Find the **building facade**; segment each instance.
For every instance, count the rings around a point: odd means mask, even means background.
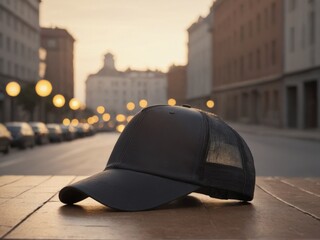
[[[39,26],[39,0],[18,0],[12,1],[4,0],[0,0],[0,122],[10,121],[12,108],[10,105],[13,103],[5,93],[5,87],[8,82],[13,81],[17,81],[22,87],[24,83],[35,82],[39,79],[38,73],[39,63],[39,58],[38,53],[40,45],[39,40],[40,27]],[[14,114],[16,120],[23,119],[24,117],[24,113],[16,110]]]
[[[74,95],[74,61],[73,63],[74,55],[74,44],[75,40],[71,34],[67,30],[59,28],[41,28],[41,47],[46,50],[46,70],[44,76],[45,79],[49,80],[52,84],[54,94],[62,94],[67,99],[71,99]]]
[[[198,21],[192,24],[188,29],[188,53],[187,76],[187,99],[189,104],[195,107],[203,108],[205,105],[205,103],[210,97],[212,86],[212,77],[213,79],[212,70],[212,65],[213,61],[212,56],[213,51],[212,46],[212,35],[213,13],[211,12],[206,18],[199,17]]]
[[[94,110],[99,106],[104,106],[107,112],[114,116],[117,114],[123,114],[130,115],[135,113],[141,109],[139,106],[139,102],[142,98],[148,101],[148,105],[165,104],[167,99],[167,81],[164,73],[157,71],[138,71],[129,69],[125,71],[118,71],[115,66],[114,56],[110,53],[107,53],[104,57],[104,63],[102,68],[95,74],[89,75],[86,84],[86,106]],[[132,102],[136,105],[134,111],[129,111],[126,106],[128,102]]]
[[[186,99],[187,81],[186,70],[186,66],[180,66],[172,65],[169,69],[167,73],[167,82],[168,86],[167,91],[167,96],[168,98],[172,98],[176,100],[177,105],[181,105],[186,103]]]
[[[284,105],[285,107],[284,118],[285,127],[302,129],[307,128],[320,128],[320,41],[320,2],[315,0],[311,1],[285,0],[284,10],[285,14],[285,61],[284,72],[285,70],[284,85]]]
[[[239,1],[225,0],[217,0],[213,6],[214,21],[213,26],[213,66],[214,70],[213,79],[213,87],[212,96],[215,101],[215,111],[227,120],[281,127],[283,124],[282,116],[283,112],[282,100],[283,102],[283,83],[282,79],[283,73],[283,45],[284,41],[283,32],[283,0],[243,0]]]

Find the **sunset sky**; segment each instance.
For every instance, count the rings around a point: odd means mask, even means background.
[[[88,74],[94,73],[101,68],[103,56],[108,51],[112,52],[116,58],[116,65],[119,70],[124,70],[129,67],[136,69],[159,69],[165,72],[170,64],[185,64],[187,61],[187,35],[186,30],[200,15],[204,16],[208,13],[213,1],[209,0],[120,0],[114,1],[110,0],[43,0],[41,3],[40,22],[41,26],[66,28],[76,39],[74,60],[75,74],[75,92],[76,96],[83,101],[85,100],[84,92],[85,82]]]

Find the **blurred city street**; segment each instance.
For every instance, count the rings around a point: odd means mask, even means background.
[[[54,144],[50,144],[23,151],[15,149],[8,155],[0,155],[0,175],[91,175],[104,169],[104,168],[119,134],[115,133],[100,133],[92,137],[80,139],[70,142],[66,142]],[[254,156],[257,175],[262,176],[313,177],[320,176],[320,163],[319,159],[320,153],[320,142],[275,136],[268,136],[251,133],[240,133],[248,144]]]

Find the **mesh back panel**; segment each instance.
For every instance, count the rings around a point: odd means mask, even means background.
[[[209,140],[210,144],[206,161],[208,163],[213,163],[231,166],[242,168],[242,162],[241,155],[239,150],[237,138],[231,128],[227,126],[224,122],[220,121],[221,120],[213,119],[216,121],[209,121]],[[211,114],[210,115],[206,114],[211,118],[217,118],[215,115]]]
[[[253,194],[255,181],[255,172],[251,152],[240,135],[217,116],[206,112],[204,114],[208,120],[209,134],[208,139],[209,137],[208,151],[204,171],[204,179],[206,179],[206,183],[212,187],[202,191],[214,197],[227,199],[232,198],[237,199],[250,200],[253,198]]]

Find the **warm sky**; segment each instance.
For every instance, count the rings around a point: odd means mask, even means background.
[[[83,101],[85,100],[84,92],[85,82],[88,74],[95,73],[102,65],[103,55],[109,51],[115,55],[116,61],[116,67],[120,70],[124,70],[129,67],[133,69],[159,69],[165,71],[172,63],[179,64],[185,64],[187,60],[187,52],[186,48],[187,40],[187,35],[186,30],[192,23],[198,19],[199,15],[203,16],[207,15],[212,4],[213,0],[42,0],[41,4],[40,21],[41,26],[66,28],[73,36],[76,40],[75,47],[75,57],[74,61],[75,71],[75,92],[76,96]]]

